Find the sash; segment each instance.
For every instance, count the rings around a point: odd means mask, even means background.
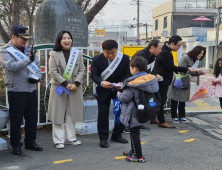
[[[74,68],[76,64],[77,59],[79,54],[79,50],[75,48],[72,48],[71,52],[70,53],[69,59],[65,70],[63,76],[68,82],[71,78]]]
[[[109,76],[110,78],[110,76],[116,69],[120,63],[122,59],[123,55],[122,53],[118,52],[117,55],[110,65],[101,73],[101,78],[105,81]]]
[[[199,65],[199,62],[201,61],[197,60],[196,61],[192,67],[192,68],[197,69]]]
[[[75,66],[76,64],[77,59],[80,51],[78,49],[74,48],[72,48],[70,54],[68,62],[65,70],[63,74],[63,78],[64,78],[68,81],[70,80]],[[70,95],[70,91],[63,86],[58,86],[57,85],[56,90],[57,93],[60,97],[64,90],[68,95]]]
[[[155,63],[155,59],[153,62],[147,65],[147,70],[151,69],[150,70],[152,71],[154,67]]]
[[[20,61],[25,59],[27,56],[23,53],[16,49],[12,47],[9,47],[5,49],[7,51],[11,54],[18,60]],[[34,63],[32,63],[28,66],[27,67],[33,74],[35,74],[38,69],[37,65]]]

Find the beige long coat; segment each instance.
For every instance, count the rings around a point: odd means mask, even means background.
[[[69,91],[71,92],[69,96],[67,98],[67,95],[64,91],[60,97],[59,97],[55,89],[59,85],[65,81],[67,81],[62,76],[66,67],[66,63],[64,55],[62,51],[59,52],[53,51],[50,52],[49,65],[49,70],[52,78],[50,82],[51,84],[50,94],[49,98],[48,115],[48,119],[52,121],[55,124],[63,124],[64,122],[65,115],[66,111],[71,111],[72,122],[74,123],[78,122],[82,122],[84,117],[84,107],[83,100],[82,87],[80,84],[78,87],[75,91]],[[85,67],[83,63],[82,53],[80,52],[76,62],[72,76],[69,82],[69,83],[73,84],[76,80],[82,84],[84,78],[85,72]],[[70,102],[69,106],[71,107],[67,109],[67,102]]]

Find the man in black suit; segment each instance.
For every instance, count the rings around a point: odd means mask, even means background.
[[[144,49],[139,51],[133,55],[132,59],[137,56],[143,57],[143,58],[147,60],[148,64],[148,65],[154,62],[157,55],[161,52],[162,44],[159,40],[152,40],[148,43],[150,44]],[[150,69],[146,71],[149,73],[152,71]]]
[[[125,79],[131,76],[129,65],[130,59],[129,61],[129,56],[117,52],[118,46],[117,41],[111,40],[107,40],[102,43],[103,52],[97,56],[93,57],[91,73],[91,77],[94,82],[98,85],[96,89],[96,97],[98,104],[98,118],[97,123],[98,132],[100,140],[100,147],[104,148],[108,148],[109,146],[107,141],[109,136],[109,111],[111,99],[116,97],[117,90],[121,90],[121,87],[115,87],[110,83],[117,83],[122,85]],[[128,143],[128,141],[121,136],[123,131],[124,125],[122,124],[115,123],[113,131],[111,138],[111,141],[115,142],[124,143]],[[106,70],[108,66],[113,64],[112,62],[118,55],[123,55],[118,65],[115,69],[110,76],[109,76],[104,80],[101,75]]]
[[[152,40],[148,43],[150,44],[144,49],[139,51],[133,55],[132,60],[135,57],[139,56],[142,57],[147,60],[148,64],[148,65],[152,65],[149,69],[148,67],[147,73],[152,73],[152,71],[155,61],[156,57],[161,51],[162,47],[162,43],[158,40]],[[158,124],[159,123],[158,119],[155,118],[155,119],[149,121],[152,123]],[[143,126],[140,127],[140,129],[144,129],[149,130],[149,128],[148,128],[143,125]],[[162,77],[161,76],[157,74],[156,76],[159,81]],[[153,66],[152,64],[153,62]]]
[[[162,46],[162,52],[157,56],[155,64],[153,71],[154,74],[158,74],[162,76],[163,77],[163,81],[159,81],[159,91],[161,98],[161,106],[159,112],[158,118],[159,122],[159,127],[170,128],[176,128],[168,123],[165,121],[164,112],[164,106],[166,102],[167,98],[167,93],[169,85],[172,83],[173,73],[174,72],[181,72],[185,73],[188,71],[194,71],[196,70],[192,68],[182,67],[178,67],[174,65],[173,54],[172,56],[172,51],[178,51],[182,45],[182,38],[179,36],[175,35],[169,38],[169,42]]]

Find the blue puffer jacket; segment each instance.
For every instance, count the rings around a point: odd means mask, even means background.
[[[138,122],[137,115],[136,116],[137,109],[132,100],[133,96],[135,96],[135,100],[138,105],[139,103],[139,90],[142,90],[150,93],[154,93],[158,92],[159,88],[158,81],[156,77],[154,75],[148,74],[145,72],[141,72],[125,80],[125,84],[127,84],[123,93],[118,93],[118,98],[122,103],[121,113],[120,117],[120,121],[126,126],[127,126],[129,121],[131,112],[132,112],[132,121],[130,124],[131,129],[132,127],[141,126],[142,124]]]

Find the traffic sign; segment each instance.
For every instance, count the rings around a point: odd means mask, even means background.
[[[163,30],[161,34],[163,37],[168,37],[169,36],[169,32],[167,30]]]

